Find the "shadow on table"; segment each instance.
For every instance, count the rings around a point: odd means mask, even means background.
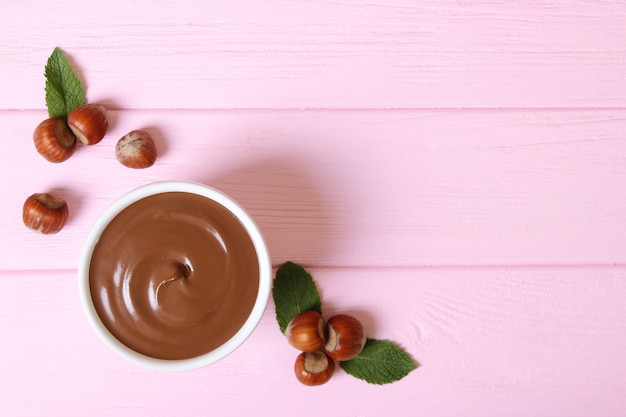
[[[326,202],[322,191],[317,186],[310,167],[305,162],[306,157],[297,155],[282,155],[257,160],[214,175],[199,176],[190,179],[216,188],[230,195],[246,209],[258,224],[266,240],[274,267],[279,266],[289,260],[308,266],[324,265],[324,259],[328,252],[330,226]]]

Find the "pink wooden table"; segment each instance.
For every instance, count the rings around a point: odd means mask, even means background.
[[[109,1],[90,4],[82,1],[8,0],[0,15],[0,143],[4,160],[0,165],[4,196],[0,201],[0,416],[322,416],[619,416],[626,412],[626,1],[423,2],[394,0],[290,1]],[[313,389],[298,384],[291,371],[296,352],[282,339],[271,302],[260,325],[240,349],[214,366],[185,373],[158,373],[130,364],[105,347],[88,325],[78,300],[76,271],[82,243],[97,214],[123,193],[155,180],[198,180],[232,194],[256,218],[266,236],[275,268],[289,259],[309,267],[322,293],[326,313],[348,312],[362,318],[369,336],[397,341],[422,365],[399,383],[375,387],[339,371],[328,384]],[[71,159],[55,166],[37,155],[30,136],[45,114],[43,67],[54,46],[62,47],[86,84],[88,101],[104,103],[110,110],[111,129],[100,145],[79,149]],[[41,236],[24,228],[20,209],[28,194],[53,190],[71,204],[68,225],[56,236]],[[140,127],[154,134],[161,157],[151,169],[133,172],[116,162],[112,148],[119,137]]]

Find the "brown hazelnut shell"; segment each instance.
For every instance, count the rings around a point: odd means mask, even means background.
[[[60,231],[64,226],[69,214],[68,205],[64,200],[49,193],[35,193],[27,198],[23,206],[23,222],[29,228],[37,232],[44,234],[54,234]]]
[[[332,358],[338,361],[346,361],[354,358],[362,351],[367,339],[363,327],[360,321],[352,316],[344,314],[339,314],[330,318],[327,323],[327,334],[325,348],[327,354]]]
[[[107,110],[103,105],[95,103],[90,103],[78,107],[72,110],[68,116],[68,125],[77,138],[85,145],[93,145],[100,142],[107,132],[108,126]]]
[[[50,162],[57,163],[62,162],[70,158],[73,154],[75,150],[76,141],[75,137],[64,120],[57,118],[48,118],[40,123],[35,129],[33,133],[33,139],[36,149],[44,158]]]
[[[153,165],[157,158],[157,150],[154,141],[149,133],[143,130],[133,130],[121,138],[117,143],[115,149],[115,154],[118,161],[129,168],[140,169],[147,168]]]
[[[335,370],[335,361],[325,353],[320,351],[315,352],[303,352],[299,354],[294,365],[294,371],[297,379],[303,384],[309,386],[318,386],[324,384],[330,380]]]
[[[285,331],[285,335],[289,344],[300,351],[307,352],[314,352],[323,349],[324,345],[325,321],[319,312],[313,310],[309,310],[301,313],[292,319],[289,323]]]

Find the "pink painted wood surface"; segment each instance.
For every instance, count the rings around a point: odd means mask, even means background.
[[[396,340],[423,366],[398,383],[386,386],[371,386],[339,371],[328,384],[312,389],[294,381],[292,368],[297,352],[283,340],[270,305],[258,329],[237,352],[209,368],[185,373],[161,374],[131,366],[106,348],[92,332],[82,314],[72,273],[31,273],[0,276],[0,326],[13,328],[12,336],[0,345],[3,361],[0,370],[7,387],[0,391],[1,407],[17,416],[143,416],[264,415],[313,417],[325,414],[365,416],[397,415],[472,416],[476,415],[615,416],[626,407],[623,389],[626,378],[626,340],[615,333],[626,320],[626,305],[622,302],[626,284],[624,267],[539,268],[311,269],[323,293],[326,314],[345,312],[360,316],[369,335]]]
[[[0,220],[0,232],[4,237],[0,249],[8,255],[0,260],[2,269],[75,268],[83,240],[98,214],[118,196],[147,182],[170,179],[200,181],[233,195],[257,219],[268,240],[275,266],[294,258],[315,266],[380,266],[526,264],[589,264],[626,262],[621,242],[626,233],[626,162],[623,134],[626,129],[626,111],[569,111],[187,111],[111,111],[112,129],[98,146],[80,148],[70,160],[58,165],[48,163],[35,150],[29,135],[45,112],[3,112],[0,117],[16,159],[24,163],[0,165],[0,176],[20,178],[4,185],[9,197],[0,201],[4,215]],[[33,235],[18,221],[23,200],[32,192],[54,191],[70,200],[70,223],[56,237]],[[161,156],[150,170],[132,171],[120,165],[113,155],[116,140],[135,127],[153,130]]]
[[[626,1],[423,2],[392,0],[183,2],[114,0],[89,6],[77,1],[5,0],[0,18],[0,142],[5,160],[0,166],[4,195],[0,202],[0,416],[26,416],[295,415],[405,416],[613,416],[626,414],[626,331],[626,259],[623,240],[626,235]],[[346,311],[361,317],[370,336],[396,340],[422,365],[403,381],[385,387],[371,386],[339,372],[328,385],[314,389],[300,386],[291,373],[295,354],[278,331],[271,302],[256,332],[236,353],[211,367],[189,373],[165,374],[146,371],[122,360],[100,343],[81,312],[75,275],[81,245],[96,216],[118,196],[148,182],[171,179],[201,181],[226,191],[242,203],[260,224],[269,244],[274,267],[290,259],[310,267],[322,293],[326,315]],[[55,45],[63,48],[86,83],[88,100],[107,104],[112,128],[101,145],[80,148],[69,161],[54,166],[36,154],[30,135],[45,115],[43,66]],[[39,191],[53,191],[69,200],[71,215],[67,226],[56,236],[39,236],[25,229],[20,218],[24,198]],[[113,157],[113,146],[119,137],[137,127],[152,131],[161,154],[155,166],[142,172],[125,169]]]
[[[88,83],[89,97],[106,100],[110,106],[120,108],[215,108],[422,107],[624,107],[626,83],[626,8],[623,1],[508,1],[462,2],[451,0],[430,3],[408,0],[354,1],[287,1],[283,0],[214,2],[186,1],[184,7],[174,7],[169,0],[128,2],[124,0],[100,2],[96,11],[76,0],[50,3],[46,0],[15,1],[3,1],[0,79],[0,108],[42,109],[42,66],[54,46],[65,47]]]

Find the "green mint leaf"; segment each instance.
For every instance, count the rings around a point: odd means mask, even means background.
[[[360,354],[353,359],[344,362],[340,362],[340,365],[345,372],[359,379],[365,380],[367,383],[380,385],[387,384],[400,380],[418,367],[412,358],[401,348],[392,342],[368,338],[364,347]]]
[[[86,103],[85,92],[80,80],[69,64],[67,59],[58,47],[54,49],[45,66],[45,74],[46,82],[45,86],[46,102],[49,117],[66,119],[71,110]]]
[[[311,276],[303,267],[292,262],[287,262],[277,270],[273,288],[273,295],[276,311],[276,316],[281,332],[285,332],[287,326],[292,319],[302,312],[309,310],[314,310],[321,313],[321,299],[315,284]]]

